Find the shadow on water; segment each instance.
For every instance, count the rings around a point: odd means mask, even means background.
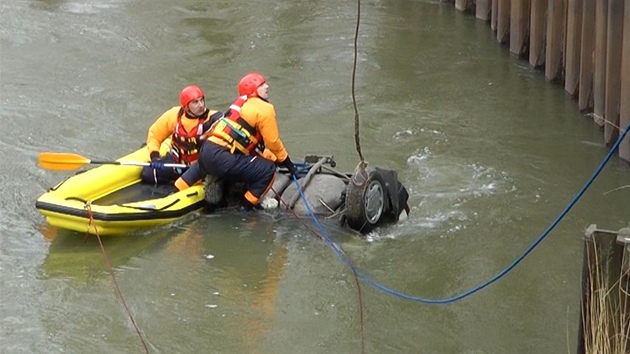
[[[161,228],[154,228],[128,235],[100,237],[108,259],[105,259],[98,238],[94,236],[58,228],[47,224],[40,225],[39,230],[50,243],[49,250],[40,270],[40,279],[61,278],[71,278],[81,282],[107,277],[109,273],[107,260],[113,269],[119,270],[129,268],[132,259],[140,257],[148,257],[165,252],[187,252],[186,257],[190,259],[211,259],[215,253],[222,253],[221,261],[236,262],[220,266],[237,269],[241,274],[255,274],[261,265],[253,261],[264,261],[270,251],[265,247],[260,248],[260,243],[272,244],[277,236],[283,243],[282,239],[294,236],[297,231],[306,234],[314,235],[323,240],[322,233],[311,217],[302,217],[298,219],[293,215],[281,210],[254,212],[248,215],[233,211],[226,211],[189,218]],[[360,238],[357,233],[343,227],[335,220],[320,219],[317,220],[323,228],[325,237],[330,237],[336,242],[351,242]],[[288,230],[285,232],[278,233],[276,228]],[[262,255],[253,256],[253,253],[261,253]],[[243,257],[246,252],[249,256]]]
[[[38,1],[33,2],[29,5],[32,9],[37,10],[53,12],[58,11],[67,2],[63,0],[40,0]]]
[[[43,279],[58,278],[69,278],[79,281],[89,282],[94,279],[107,277],[109,272],[107,260],[113,269],[124,269],[130,260],[146,252],[151,252],[164,246],[166,242],[181,231],[176,228],[169,228],[157,229],[141,234],[112,237],[101,237],[102,242],[107,258],[105,258],[97,237],[92,235],[87,236],[84,234],[47,225],[42,225],[39,230],[50,242],[49,251],[41,267],[39,276]]]

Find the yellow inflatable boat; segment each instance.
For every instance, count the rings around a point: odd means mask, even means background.
[[[139,229],[164,225],[177,220],[192,212],[203,209],[206,205],[203,184],[196,185],[186,190],[175,193],[172,185],[156,185],[142,183],[140,178],[142,167],[133,162],[148,163],[149,157],[148,150],[144,147],[111,163],[95,162],[103,165],[85,171],[81,171],[61,182],[39,197],[36,202],[36,207],[50,225],[70,230],[102,235],[124,235]],[[167,151],[168,141],[162,147],[163,153]],[[71,169],[72,162],[67,166],[55,169]]]

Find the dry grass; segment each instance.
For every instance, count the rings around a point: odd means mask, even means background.
[[[618,279],[611,279],[607,267],[602,264],[606,261],[601,259],[600,253],[597,249],[597,242],[592,242],[591,247],[587,247],[587,256],[589,260],[587,295],[583,309],[582,317],[584,332],[584,348],[586,354],[628,354],[629,322],[629,317],[626,311],[629,297],[624,288],[626,274],[622,274]]]

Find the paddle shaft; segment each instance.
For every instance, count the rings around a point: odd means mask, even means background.
[[[150,162],[144,162],[122,161],[100,161],[90,160],[90,164],[112,164],[116,165],[139,166],[150,166]],[[169,168],[188,168],[188,166],[184,164],[168,163],[164,163],[163,166]]]
[[[69,170],[76,169],[88,164],[96,164],[103,165],[108,164],[115,165],[138,166],[150,166],[150,162],[118,161],[100,161],[92,160],[77,154],[71,153],[62,153],[44,152],[39,154],[39,163],[41,167],[54,170]],[[168,163],[164,163],[163,167],[174,168],[188,168],[188,166],[184,164]]]

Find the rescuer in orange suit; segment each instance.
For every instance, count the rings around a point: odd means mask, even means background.
[[[209,130],[212,124],[222,116],[222,112],[212,111],[206,108],[204,92],[197,86],[191,85],[184,88],[180,94],[180,106],[176,106],[163,113],[149,128],[146,144],[150,154],[151,161],[150,165],[143,168],[141,176],[144,182],[153,183],[173,183],[184,171],[178,168],[168,168],[163,165],[167,163],[172,163],[190,165],[196,162],[204,134]],[[169,136],[171,140],[171,149],[164,157],[160,156],[160,146]]]
[[[268,84],[261,74],[253,72],[243,76],[238,85],[239,96],[234,102],[224,116],[213,125],[201,149],[198,162],[185,172],[174,184],[180,191],[196,183],[207,175],[211,175],[226,181],[245,183],[246,191],[241,206],[242,210],[248,211],[259,204],[259,198],[266,193],[273,184],[276,167],[274,162],[287,168],[291,174],[295,177],[295,168],[279,136],[274,106],[268,101]]]

